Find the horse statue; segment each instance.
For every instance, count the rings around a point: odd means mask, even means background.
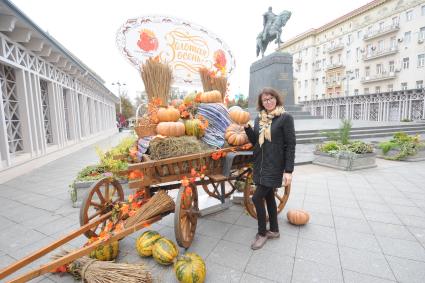
[[[270,26],[263,31],[259,33],[256,40],[257,44],[257,48],[256,53],[258,58],[260,50],[263,58],[264,54],[268,45],[271,41],[275,40],[279,47],[282,42],[280,36],[281,38],[282,29],[285,25],[291,16],[291,12],[286,10],[275,16]]]

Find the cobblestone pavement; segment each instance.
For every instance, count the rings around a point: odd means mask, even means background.
[[[267,241],[263,249],[256,251],[250,250],[250,244],[256,232],[256,220],[246,215],[242,206],[234,205],[224,211],[199,219],[195,239],[189,251],[197,252],[205,259],[207,267],[207,282],[407,282],[425,282],[425,162],[395,162],[378,159],[378,168],[351,172],[345,172],[309,164],[296,167],[291,194],[287,206],[279,216],[281,238]],[[72,207],[68,191],[68,185],[83,166],[96,162],[95,150],[91,146],[39,168],[20,177],[0,185],[0,269],[79,227],[78,219],[79,209]],[[141,259],[135,251],[134,242],[140,231],[127,237],[120,242],[119,262],[145,262],[152,267],[157,281],[176,282],[171,267],[160,267],[151,260]],[[286,211],[292,208],[303,208],[311,214],[310,223],[302,227],[291,226],[286,219]],[[173,223],[175,214],[171,214],[150,228],[175,241]],[[33,280],[32,282],[75,282],[70,276],[62,276],[49,274]],[[103,147],[113,145],[126,134],[119,134],[99,144]],[[87,239],[80,237],[70,243],[69,247],[80,247]],[[26,270],[50,260],[47,256],[31,264]]]

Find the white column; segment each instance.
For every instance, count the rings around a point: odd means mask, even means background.
[[[2,88],[0,86],[0,140],[0,161],[2,165],[1,167],[7,167],[11,166],[11,157],[9,151],[8,139],[6,122],[4,109]]]
[[[33,128],[32,121],[29,113],[31,105],[29,105],[27,95],[27,82],[25,78],[24,71],[22,70],[15,70],[16,78],[16,88],[18,100],[19,113],[21,125],[21,135],[22,133],[24,152],[29,152],[32,156],[33,152],[34,144],[32,132]]]

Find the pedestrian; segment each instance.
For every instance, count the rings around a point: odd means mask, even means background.
[[[255,120],[253,129],[249,124],[245,124],[245,131],[249,139],[253,146],[253,179],[256,189],[253,195],[252,200],[256,209],[258,224],[258,232],[251,246],[254,250],[262,248],[268,239],[280,237],[277,216],[277,208],[275,198],[275,190],[283,185],[287,186],[291,184],[294,167],[295,151],[296,140],[293,117],[284,110],[282,97],[274,88],[267,87],[262,89],[258,97],[257,108],[259,115]],[[264,200],[266,201],[270,225],[270,230],[267,230],[267,221]]]

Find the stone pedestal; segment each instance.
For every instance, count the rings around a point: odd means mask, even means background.
[[[249,96],[248,105],[250,109],[255,109],[257,105],[257,97],[261,89],[265,87],[270,87],[274,88],[282,93],[284,97],[284,101],[285,105],[294,105],[293,77],[292,56],[288,53],[275,52],[253,63],[250,68],[250,77]]]
[[[296,119],[308,119],[323,118],[320,116],[314,117],[307,111],[303,111],[301,106],[295,104],[294,101],[293,78],[292,56],[288,53],[275,52],[253,63],[250,68],[250,80],[248,104],[248,110],[253,118],[259,112],[256,110],[257,104],[257,97],[262,88],[267,87],[272,87],[279,91],[284,96],[284,104],[285,110],[291,114]]]

